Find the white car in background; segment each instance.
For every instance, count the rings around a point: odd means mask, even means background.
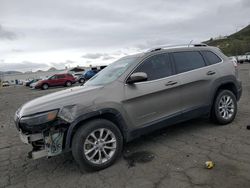
[[[32,89],[35,89],[36,84],[40,81],[39,79],[39,81],[31,83],[29,87]]]
[[[2,87],[6,87],[10,86],[9,82],[7,81],[3,81],[2,83]]]
[[[250,52],[248,52],[243,55],[236,56],[237,60],[237,62],[242,64],[242,63],[246,62],[250,62]]]

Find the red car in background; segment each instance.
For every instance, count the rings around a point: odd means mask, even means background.
[[[76,82],[76,80],[73,76],[73,75],[67,73],[65,74],[56,74],[47,79],[42,80],[38,81],[38,82],[35,86],[36,89],[41,89],[45,90],[49,88],[49,87],[60,86],[64,86],[69,87]]]

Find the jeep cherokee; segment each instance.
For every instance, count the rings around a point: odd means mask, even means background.
[[[215,123],[224,125],[233,121],[237,112],[237,101],[241,98],[242,87],[237,75],[237,66],[217,48],[201,44],[195,45],[156,48],[143,53],[122,58],[113,63],[90,79],[85,85],[53,93],[30,101],[17,110],[15,117],[16,126],[19,132],[22,141],[32,145],[33,149],[29,154],[34,159],[53,156],[66,152],[71,151],[75,160],[80,166],[96,170],[104,169],[114,163],[122,151],[123,144],[141,135],[166,126],[202,116],[210,117]]]

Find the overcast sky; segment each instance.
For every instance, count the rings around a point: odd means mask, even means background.
[[[192,40],[199,42],[221,35],[228,35],[242,28],[250,23],[250,0],[211,0],[207,1],[195,0],[123,0],[124,1],[116,0],[42,0],[0,0],[0,71],[13,70],[28,71],[32,70],[45,69],[51,66],[58,68],[63,68],[66,66],[74,66],[78,65],[82,66],[107,64],[127,54],[132,54],[151,47],[164,44],[179,44],[188,43]]]

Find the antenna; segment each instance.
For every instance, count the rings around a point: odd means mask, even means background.
[[[192,44],[193,40],[191,40],[188,45],[188,47]]]

